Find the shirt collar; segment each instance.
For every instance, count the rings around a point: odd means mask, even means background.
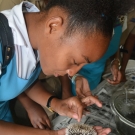
[[[16,58],[17,73],[19,77],[24,79],[28,79],[33,71],[34,71],[39,60],[39,54],[37,50],[37,52],[38,56],[36,58],[33,49],[30,43],[30,41],[28,35],[26,26],[23,14],[25,12],[39,12],[39,10],[36,6],[29,2],[25,1],[23,1],[23,2],[18,5],[17,5],[10,10],[6,10],[1,12],[7,17],[8,21],[13,33],[14,42]]]

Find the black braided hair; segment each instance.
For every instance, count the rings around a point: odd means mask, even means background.
[[[46,6],[45,11],[47,11],[50,9],[54,7],[58,7],[63,9],[64,10],[68,13],[68,19],[67,28],[65,33],[69,35],[73,34],[74,32],[78,31],[83,34],[87,34],[86,35],[89,33],[94,34],[92,33],[100,32],[105,36],[111,36],[112,34],[114,24],[116,20],[117,16],[124,15],[131,9],[132,9],[135,4],[135,0],[49,0],[48,4]]]

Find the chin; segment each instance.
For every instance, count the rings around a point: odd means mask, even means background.
[[[51,73],[46,70],[43,70],[42,68],[43,73],[48,76],[49,76],[53,74],[49,74]]]

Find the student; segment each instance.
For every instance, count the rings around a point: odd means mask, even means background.
[[[114,85],[116,84],[120,84],[118,83],[126,81],[125,71],[128,61],[129,60],[134,49],[135,43],[135,10],[130,11],[127,15],[127,28],[123,33],[121,38],[120,45],[124,46],[123,47],[123,50],[125,50],[120,53],[122,53],[121,62],[121,66],[120,70],[119,70],[117,65],[118,61],[114,61],[116,62],[112,64],[112,71],[115,71],[115,73],[117,77],[116,81],[110,80],[108,78],[108,82]]]
[[[18,120],[18,117],[14,116],[14,121],[18,123],[20,123],[24,125],[29,125],[33,124],[31,125],[35,128],[45,129],[43,128],[51,128],[51,124],[49,119],[45,111],[42,106],[41,106],[35,102],[33,102],[25,93],[21,93],[23,94],[20,94],[17,98],[22,104],[26,111],[28,115],[28,117],[24,115],[26,113],[21,113],[25,110],[20,110],[21,106],[19,105],[19,112],[17,112],[17,116],[19,115],[21,118],[21,123],[20,120],[19,122],[20,118]],[[11,1],[7,0],[1,0],[0,3],[0,11],[10,9],[14,7],[12,6],[14,6],[21,3],[24,0],[15,0]],[[47,4],[47,0],[42,0],[38,1],[34,0],[26,0],[30,2],[31,2],[37,6],[40,10],[43,10],[45,7],[46,2]],[[13,121],[12,117],[11,116],[10,112],[8,112],[3,118],[4,120],[9,121]],[[18,111],[18,109],[16,110],[13,109],[13,104],[10,106],[12,107],[12,111],[11,111],[13,114],[13,116],[15,112]],[[27,120],[28,118],[29,117],[30,122]],[[24,120],[22,122],[22,116]],[[17,107],[18,107],[18,106],[14,106]]]
[[[28,2],[23,2],[19,5],[15,6],[13,9],[0,12],[8,19],[8,23],[11,29],[13,34],[13,42],[14,46],[11,48],[7,46],[7,50],[3,49],[4,42],[7,42],[6,38],[4,37],[5,27],[2,27],[4,29],[1,35],[1,44],[0,48],[1,54],[7,54],[0,56],[1,69],[0,82],[0,95],[1,115],[0,128],[1,134],[19,135],[26,134],[24,135],[45,134],[58,134],[65,135],[65,129],[57,131],[43,130],[25,127],[2,121],[5,116],[9,116],[8,101],[13,98],[25,91],[25,94],[34,101],[43,106],[51,107],[54,111],[61,115],[64,115],[79,120],[81,119],[83,110],[86,105],[90,105],[94,103],[100,107],[102,106],[99,100],[92,96],[88,96],[80,100],[76,97],[73,97],[63,100],[58,99],[46,91],[44,89],[40,83],[36,80],[41,70],[40,66],[42,67],[43,72],[47,75],[63,76],[66,74],[72,76],[78,72],[84,65],[90,62],[94,62],[101,58],[107,49],[112,35],[113,26],[113,22],[115,21],[117,14],[112,12],[113,8],[112,3],[105,4],[106,1],[102,1],[96,2],[92,0],[70,0],[50,0],[44,12],[40,12],[35,6]],[[110,129],[95,128],[99,135],[106,134],[110,133]],[[105,15],[114,17],[106,19]],[[12,48],[14,48],[12,54],[14,55],[9,54]],[[11,56],[13,58],[7,63]],[[97,6],[100,7],[97,12]],[[10,42],[12,39],[12,37],[10,36]],[[5,26],[5,22],[2,24]],[[40,65],[39,64],[39,58],[40,60]],[[4,20],[2,18],[1,22]]]
[[[119,57],[119,53],[115,53],[118,49],[119,48],[120,40],[122,32],[122,25],[118,22],[120,21],[116,21],[114,25],[114,33],[110,43],[109,47],[107,51],[101,59],[95,62],[87,64],[88,65],[83,66],[81,70],[74,76],[73,75],[72,79],[70,78],[72,82],[71,87],[70,88],[70,83],[68,77],[66,76],[62,78],[61,79],[63,83],[63,98],[66,98],[72,96],[73,93],[73,95],[77,95],[80,97],[84,97],[88,95],[91,95],[91,90],[94,90],[97,86],[101,80],[102,75],[104,71],[107,59],[110,57],[111,61],[110,64],[113,68],[115,65],[115,69],[112,70],[114,80],[109,80],[108,78],[108,82],[113,82],[114,84],[118,84],[121,74],[119,70],[120,62]],[[125,1],[123,7],[124,8],[126,9],[129,5],[128,1]],[[119,77],[119,78],[117,78],[117,74],[113,72],[117,70],[118,71]],[[72,91],[71,93],[71,88],[72,86]],[[115,9],[116,11],[118,10],[116,9]],[[121,12],[123,12],[122,10]]]
[[[122,27],[120,23],[119,26],[114,27],[114,34],[110,43],[108,49],[104,55],[101,59],[93,63],[88,64],[82,67],[82,68],[78,73],[78,77],[76,81],[76,85],[75,83],[72,83],[72,92],[75,96],[76,92],[75,94],[75,88],[76,90],[78,95],[81,95],[81,89],[79,89],[80,83],[79,85],[80,81],[79,80],[83,77],[88,80],[88,84],[90,88],[90,90],[94,90],[100,82],[101,80],[102,75],[104,71],[106,63],[107,60],[116,53],[119,47],[120,40],[122,32]],[[87,90],[83,89],[82,88],[84,95],[89,91],[89,88],[85,89]],[[83,94],[82,95],[83,97]]]

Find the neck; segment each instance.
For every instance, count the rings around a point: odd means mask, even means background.
[[[41,41],[38,39],[42,38],[43,32],[43,28],[41,31],[41,25],[43,24],[39,23],[42,21],[40,21],[43,15],[44,14],[36,13],[24,13],[24,16],[26,24],[28,34],[30,42],[33,48],[34,49],[38,50],[38,46],[39,42],[36,41]]]

